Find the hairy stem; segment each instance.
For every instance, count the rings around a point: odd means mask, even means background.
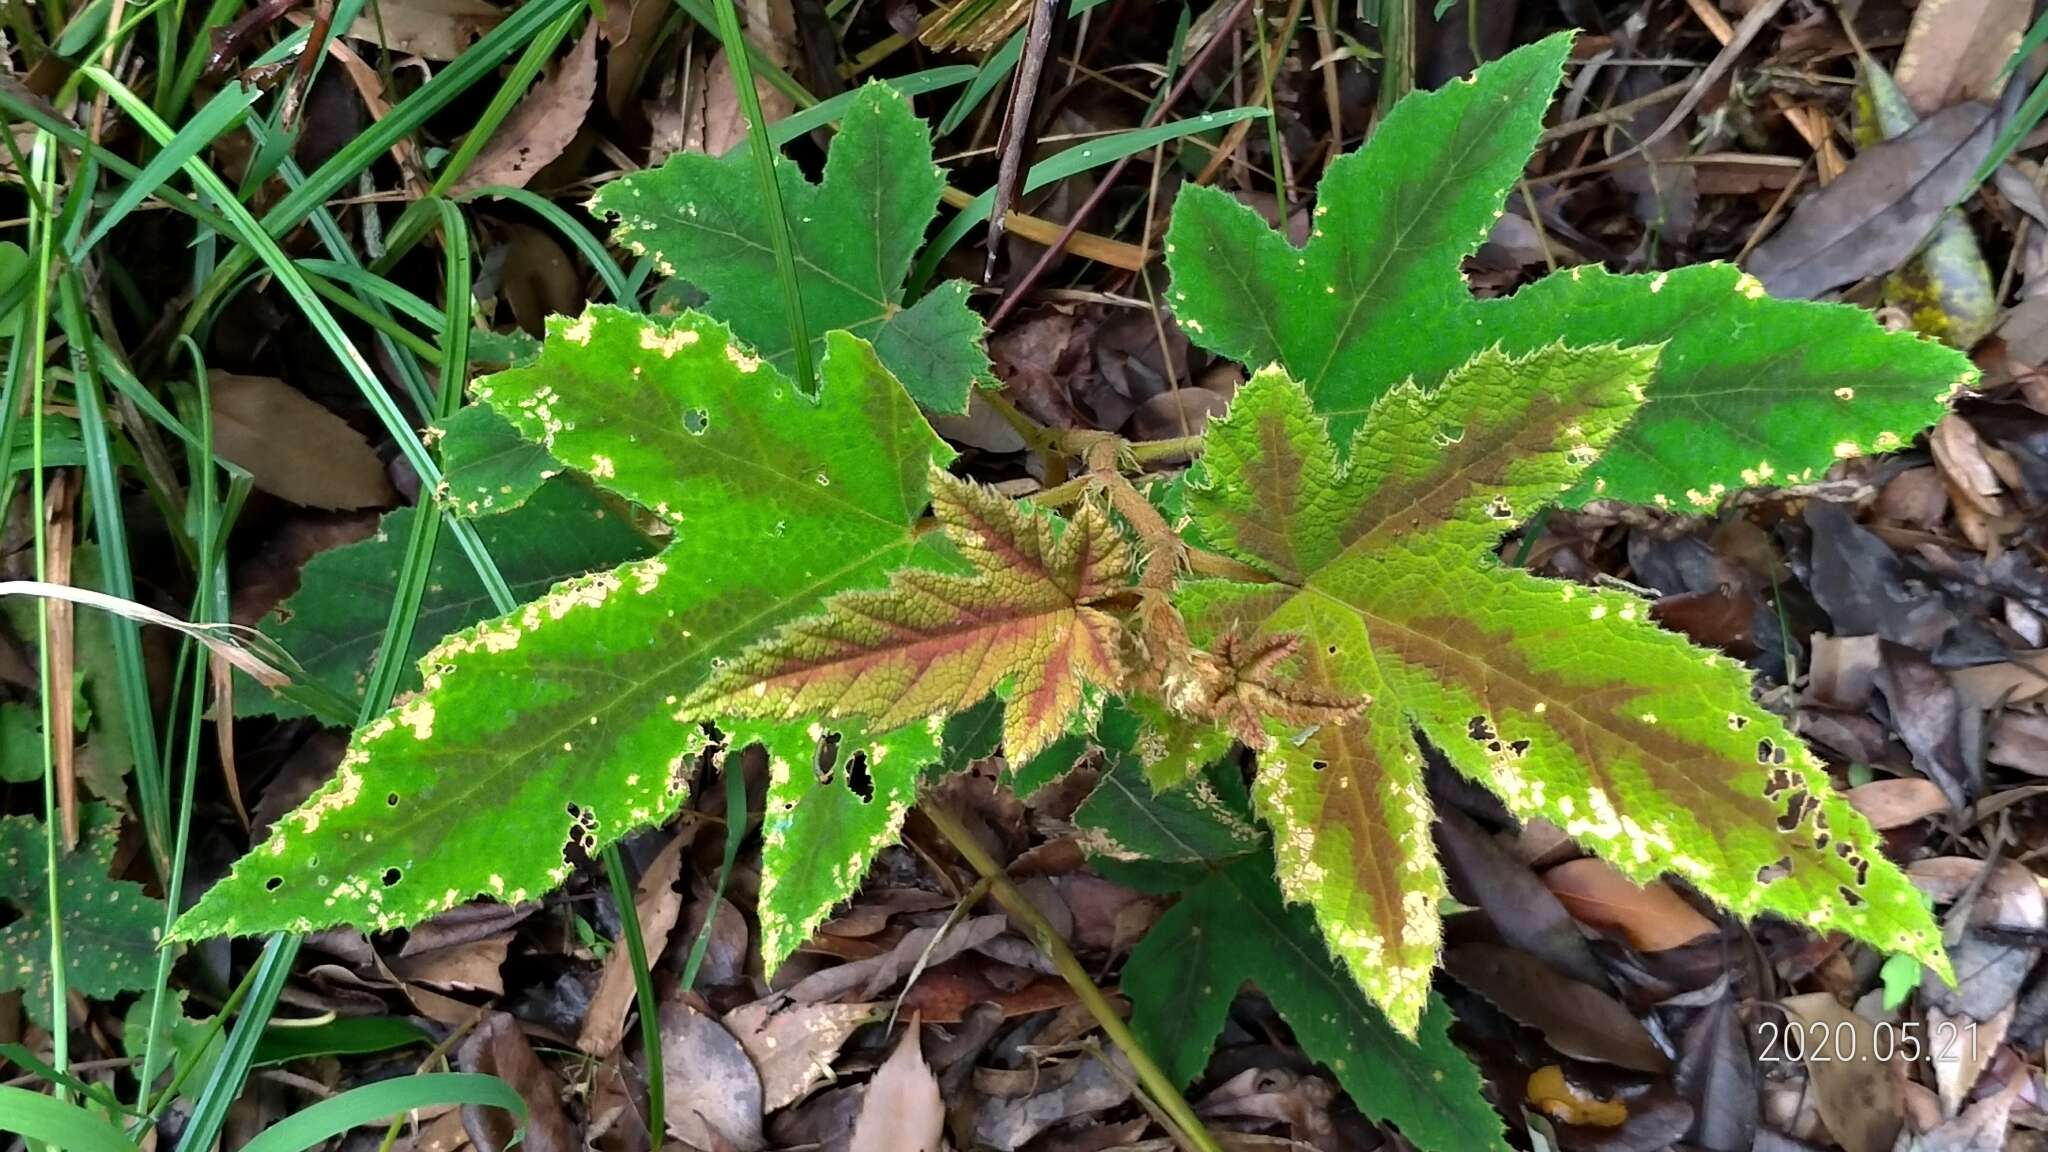
[[[1037,947],[1052,963],[1111,1041],[1127,1056],[1137,1077],[1157,1105],[1181,1131],[1187,1145],[1202,1152],[1221,1152],[1221,1147],[1182,1096],[1178,1087],[1144,1050],[1124,1020],[1053,927],[1012,882],[956,817],[939,805],[926,805],[921,809],[929,822],[986,882],[995,900],[1030,932]]]

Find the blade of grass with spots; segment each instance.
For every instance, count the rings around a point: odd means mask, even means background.
[[[927,475],[952,455],[864,342],[842,333],[829,338],[820,393],[814,400],[735,343],[723,324],[693,313],[665,323],[604,306],[553,321],[540,361],[478,382],[473,391],[561,461],[668,522],[674,539],[659,555],[565,582],[518,611],[455,633],[422,659],[423,689],[356,733],[334,780],[286,818],[175,926],[179,937],[311,928],[345,922],[371,928],[406,925],[481,893],[512,901],[540,896],[569,873],[572,841],[587,854],[673,812],[714,735],[680,702],[711,675],[719,659],[818,609],[833,592],[878,582],[903,565],[942,562],[914,529],[928,501]]]
[[[1728,265],[1708,264],[1646,275],[1613,275],[1593,266],[1556,273],[1503,299],[1476,300],[1461,275],[1461,262],[1482,243],[1536,144],[1571,41],[1564,32],[1490,62],[1469,79],[1401,101],[1364,148],[1331,164],[1318,189],[1312,236],[1300,249],[1227,194],[1191,185],[1177,199],[1166,239],[1174,309],[1193,342],[1255,368],[1277,362],[1303,382],[1340,439],[1356,429],[1381,395],[1408,378],[1433,383],[1487,347],[1523,354],[1560,339],[1576,346],[1666,344],[1645,410],[1563,500],[1575,505],[1597,496],[1697,510],[1713,506],[1729,487],[1811,479],[1839,456],[1900,445],[1939,416],[1947,397],[1976,378],[1967,358],[1934,342],[1880,329],[1867,312],[1846,305],[1770,299],[1756,281]]]
[[[814,344],[821,344],[829,330],[844,329],[873,342],[882,360],[921,404],[935,412],[962,413],[973,381],[992,379],[979,317],[966,307],[967,285],[950,281],[904,308],[905,280],[938,205],[944,179],[934,160],[928,130],[901,93],[877,82],[861,89],[846,110],[841,132],[831,145],[820,184],[810,184],[792,161],[778,157],[776,169],[801,278],[801,309]],[[656,169],[624,176],[606,185],[592,200],[594,209],[617,219],[616,239],[641,255],[653,255],[664,272],[698,286],[709,295],[705,308],[778,366],[787,366],[793,351],[786,302],[767,237],[771,226],[746,147],[717,158],[682,152]]]
[[[1554,346],[1520,357],[1486,351],[1430,391],[1403,384],[1375,403],[1344,462],[1305,390],[1275,367],[1256,375],[1209,431],[1204,477],[1187,492],[1194,528],[1215,547],[1264,574],[1268,582],[1190,581],[1180,599],[1198,636],[1237,631],[1301,639],[1291,670],[1307,686],[1370,700],[1360,718],[1306,728],[1270,720],[1254,801],[1274,830],[1281,885],[1291,899],[1311,904],[1334,950],[1399,1029],[1412,1031],[1424,1007],[1438,943],[1437,905],[1444,888],[1429,836],[1430,811],[1413,731],[1419,729],[1457,768],[1498,793],[1519,816],[1550,819],[1638,880],[1674,871],[1708,897],[1744,915],[1771,912],[1943,965],[1939,935],[1908,881],[1881,856],[1870,826],[1831,790],[1822,767],[1773,715],[1753,702],[1744,669],[1650,623],[1646,603],[1623,593],[1548,582],[1500,565],[1493,552],[1503,528],[1572,485],[1634,417],[1656,363],[1656,348]]]

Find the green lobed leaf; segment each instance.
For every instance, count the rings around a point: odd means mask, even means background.
[[[119,838],[119,814],[105,804],[81,804],[78,847],[59,858],[56,880],[61,911],[66,985],[70,991],[99,1000],[150,986],[164,914],[163,903],[148,897],[140,885],[108,877]],[[43,822],[31,816],[0,817],[0,902],[12,907],[17,917],[0,929],[0,991],[19,990],[29,1018],[46,1029],[52,1024],[47,850]]]
[[[1103,508],[1086,504],[1071,523],[1051,513],[1017,504],[994,490],[935,471],[930,481],[935,514],[948,539],[976,568],[972,575],[913,569],[897,573],[885,590],[848,592],[834,599],[822,615],[785,626],[775,637],[742,654],[685,702],[700,715],[796,722],[811,717],[865,717],[878,731],[918,725],[972,708],[995,690],[1005,697],[1003,747],[1012,760],[1026,761],[1055,741],[1092,687],[1115,689],[1122,680],[1123,625],[1105,604],[1126,590],[1129,552]]]
[[[1234,766],[1218,764],[1187,789],[1152,794],[1136,779],[1127,744],[1136,735],[1114,707],[1104,712],[1103,744],[1122,748],[1098,791],[1074,817],[1090,850],[1110,877],[1156,891],[1154,880],[1171,877],[1182,897],[1141,940],[1124,967],[1120,990],[1132,1001],[1131,1027],[1177,1083],[1187,1084],[1204,1070],[1232,1002],[1245,981],[1254,982],[1287,1021],[1307,1054],[1328,1066],[1365,1115],[1399,1126],[1408,1139],[1427,1152],[1505,1149],[1499,1120],[1485,1101],[1477,1071],[1448,1038],[1449,1012],[1432,997],[1412,1041],[1397,1033],[1344,969],[1334,963],[1310,913],[1287,906],[1263,858],[1263,840],[1250,822],[1242,780]],[[1132,863],[1131,847],[1151,854],[1144,863]]]
[[[897,840],[904,817],[915,800],[921,772],[942,752],[938,721],[896,727],[872,738],[860,727],[791,724],[765,728],[740,727],[735,741],[756,740],[767,746],[770,774],[763,821],[762,872],[758,912],[765,969],[772,973],[861,882],[878,851]],[[816,750],[822,741],[831,747],[830,758]]]
[[[25,702],[0,702],[0,782],[20,784],[41,779],[43,774],[43,733],[39,708]]]
[[[1066,731],[1022,763],[1011,765],[1010,784],[1017,796],[1028,800],[1040,790],[1058,781],[1076,768],[1092,749],[1091,740],[1079,733]]]
[[[186,1015],[186,993],[166,990],[168,999],[155,1039],[159,1050],[174,1053],[161,1082],[151,1086],[153,1090],[174,1079],[182,1081],[181,1096],[193,1093],[204,1084],[225,1047],[225,1034],[211,1029],[206,1020],[194,1020]],[[139,1067],[150,1044],[151,994],[146,990],[130,1007],[123,1018],[122,1044],[124,1052]]]
[[[464,407],[439,426],[443,484],[438,497],[461,515],[475,517],[502,513],[521,507],[545,481],[562,470],[562,466],[537,444],[521,436],[506,418],[483,404]]]
[[[1366,1117],[1396,1126],[1409,1141],[1426,1152],[1507,1152],[1499,1118],[1487,1102],[1479,1072],[1449,1038],[1450,1013],[1441,1000],[1431,997],[1410,1038],[1397,1031],[1326,952],[1313,918],[1304,910],[1287,906],[1264,862],[1253,856],[1217,869],[1187,891],[1135,947],[1125,966],[1120,988],[1132,1002],[1131,1028],[1148,1051],[1159,1054],[1167,1074],[1183,1085],[1201,1073],[1225,1023],[1228,1009],[1245,981],[1255,984],[1289,1025],[1305,1053],[1328,1067]]]
[[[940,562],[917,534],[930,468],[952,456],[864,341],[833,333],[815,400],[734,343],[724,325],[692,313],[667,323],[595,306],[576,319],[553,319],[541,360],[479,382],[473,391],[564,462],[672,524],[675,540],[657,556],[565,582],[519,611],[455,633],[422,659],[423,690],[355,735],[334,780],[310,798],[176,924],[179,937],[314,928],[344,922],[378,930],[411,923],[481,893],[514,902],[540,896],[570,872],[572,843],[587,853],[673,813],[712,735],[680,704],[724,658],[821,605],[832,592],[872,583],[905,564]]]
[[[828,331],[844,329],[873,342],[879,355],[917,401],[935,412],[964,413],[971,383],[992,378],[980,318],[966,307],[967,285],[957,282],[939,287],[908,308],[903,307],[905,277],[937,208],[944,176],[933,160],[930,135],[902,94],[873,82],[858,92],[828,153],[821,184],[809,184],[795,164],[778,156],[777,172],[799,268],[804,318],[819,345]],[[637,253],[653,256],[664,273],[689,281],[708,294],[705,310],[730,324],[736,334],[780,367],[793,355],[786,303],[768,241],[770,221],[746,147],[717,158],[681,152],[656,169],[621,177],[599,190],[591,205],[617,220],[616,238]]]
[[[1570,33],[1560,33],[1487,64],[1468,79],[1403,99],[1364,148],[1331,164],[1318,189],[1312,237],[1299,249],[1229,194],[1188,186],[1177,198],[1166,242],[1174,308],[1193,342],[1251,366],[1280,363],[1303,382],[1341,440],[1356,429],[1379,397],[1407,378],[1433,383],[1488,346],[1523,355],[1549,344],[1666,344],[1646,409],[1581,483],[1560,495],[1573,505],[1597,496],[1696,510],[1712,507],[1729,487],[1811,479],[1839,456],[1899,446],[1939,416],[1946,399],[1976,376],[1966,358],[1929,340],[1881,330],[1866,312],[1847,305],[1775,300],[1733,266],[1712,264],[1626,277],[1589,266],[1556,273],[1506,298],[1476,301],[1461,276],[1460,262],[1484,240],[1539,137],[1544,113],[1570,45]]]
[[[310,676],[347,700],[359,700],[380,645],[416,509],[407,506],[385,515],[372,537],[318,554],[304,567],[299,590],[261,620],[257,626],[283,646]],[[532,498],[499,515],[479,518],[477,532],[515,595],[523,599],[539,595],[559,580],[651,555],[655,547],[619,511],[580,482],[565,477],[538,487]],[[458,543],[445,535],[437,541],[413,635],[401,692],[417,689],[421,678],[410,666],[448,634],[494,615],[490,597]],[[245,679],[236,692],[237,715],[305,716],[300,704]]]
[[[1215,772],[1192,771],[1183,785],[1155,792],[1146,779],[1144,762],[1136,747],[1146,734],[1144,720],[1121,701],[1106,708],[1097,731],[1106,755],[1098,786],[1073,817],[1083,847],[1091,856],[1128,862],[1146,861],[1164,864],[1212,864],[1263,849],[1264,837],[1246,814],[1241,784],[1229,778],[1238,771],[1227,764]]]
[[[831,600],[823,614],[786,625],[772,638],[741,654],[683,702],[684,712],[712,718],[739,743],[757,739],[769,747],[771,769],[760,909],[765,962],[777,966],[859,882],[878,851],[894,840],[924,770],[950,746],[977,741],[973,726],[945,740],[945,716],[974,715],[1000,689],[1004,748],[1019,760],[1052,750],[1090,685],[1113,687],[1120,678],[1121,625],[1097,604],[1126,585],[1126,548],[1102,509],[1085,506],[1073,522],[1016,504],[992,490],[935,471],[930,479],[934,510],[947,538],[976,569],[971,575],[911,568],[895,574],[886,589],[845,592]],[[833,755],[812,762],[820,740],[838,741]]]
[[[1769,911],[1944,965],[1937,931],[1910,884],[1881,854],[1869,825],[1829,787],[1823,766],[1752,695],[1742,667],[1651,624],[1646,602],[1622,592],[1549,582],[1501,565],[1492,551],[1503,528],[1573,484],[1634,413],[1655,362],[1655,349],[1551,347],[1520,358],[1485,351],[1431,392],[1403,384],[1377,402],[1343,463],[1304,390],[1276,367],[1256,375],[1209,431],[1205,479],[1188,493],[1193,522],[1211,544],[1269,576],[1270,584],[1199,580],[1183,585],[1182,603],[1197,631],[1251,630],[1302,637],[1297,673],[1305,683],[1371,699],[1359,720],[1294,732],[1274,722],[1254,796],[1274,830],[1282,889],[1312,906],[1334,950],[1399,1028],[1412,1028],[1425,1002],[1443,884],[1429,837],[1430,810],[1411,729],[1419,729],[1460,770],[1497,792],[1519,816],[1548,818],[1639,880],[1675,871],[1708,897],[1746,916]]]

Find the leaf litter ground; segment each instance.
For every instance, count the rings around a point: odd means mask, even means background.
[[[1816,440],[1903,449],[1841,466],[1802,498],[1744,495],[1703,522],[1597,508],[1550,514],[1500,553],[1550,578],[1651,591],[1655,619],[1764,673],[1761,704],[1816,747],[1922,893],[1950,915],[1957,988],[1768,922],[1750,936],[1670,885],[1639,886],[1459,784],[1455,759],[1417,763],[1415,781],[1451,810],[1429,848],[1446,869],[1449,973],[1423,1011],[1425,1045],[1460,1046],[1447,1074],[1401,1083],[1368,1008],[1247,848],[1259,846],[1240,779],[1217,778],[1191,809],[1160,808],[1107,717],[1093,741],[1053,746],[1013,792],[984,758],[1004,717],[971,711],[932,744],[959,774],[934,793],[987,837],[1092,968],[1132,999],[1134,1026],[1219,1126],[1331,1148],[1377,1146],[1376,1121],[1427,1147],[1484,1147],[1541,1114],[1561,1147],[1891,1147],[1901,1130],[1932,1152],[2001,1147],[2048,1027],[2048,988],[2035,971],[2047,918],[2029,868],[2042,832],[2031,777],[2048,774],[2048,590],[2036,537],[2048,452],[2042,313],[2024,292],[1980,361],[1987,391],[1920,443],[1880,442],[1886,418],[1848,429],[1831,406],[1884,398],[1886,362],[1826,366],[1834,385],[1798,418]],[[773,980],[755,966],[763,851],[751,841],[721,899],[722,804],[694,798],[676,830],[629,842],[630,858],[654,875],[667,851],[676,879],[643,894],[642,922],[674,924],[661,958],[671,974],[700,937],[707,947],[697,988],[662,1007],[675,1104],[693,1105],[689,1144],[778,1147],[859,1139],[870,1094],[921,1125],[933,1114],[929,1085],[970,1110],[972,1137],[993,1148],[1139,1146],[1147,1130],[1122,1069],[1024,938],[1000,918],[955,909],[972,878],[912,815],[907,846],[877,853],[867,883],[805,942]],[[581,1032],[587,997],[622,954],[602,883],[585,868],[543,905],[454,907],[404,938],[316,938],[293,996],[371,1022],[408,1017],[463,1036],[454,1062],[507,1077],[535,1107],[532,1136],[646,1148],[632,1039],[565,1061],[557,1044]],[[1935,210],[1794,183],[1792,158],[1837,184],[1848,148],[1791,127],[1809,109],[1836,110],[1804,89],[1767,87],[1710,107],[1761,121],[1640,181],[1596,173],[1529,185],[1519,213],[1472,226],[1488,243],[1463,268],[1482,335],[1543,263],[1597,261],[1636,275],[1674,310],[1740,297],[1735,273],[1685,265],[1737,253],[1782,192],[1799,227],[1757,254],[1769,267],[1799,235],[1826,234],[1832,284],[1893,272],[1839,263],[1870,250],[1857,236],[1937,227]],[[994,369],[1018,405],[1054,427],[1187,429],[1223,407],[1179,397],[1229,392],[1241,377],[1200,349],[1291,365],[1306,352],[1174,327],[1086,295],[1027,308],[997,335]],[[2001,16],[1987,6],[1958,32],[1914,25],[1898,78],[1920,117],[1990,95]],[[262,817],[332,770],[339,753],[298,722],[245,722],[238,761]],[[317,566],[356,565],[357,618],[328,642],[339,696],[379,629],[401,511],[355,554],[337,548],[308,569],[300,596],[318,598]],[[463,498],[594,519],[606,505],[541,459],[490,455]],[[1954,1041],[1895,1076],[1867,1061],[1758,1059],[1798,1021],[1872,1049],[1886,1037]],[[614,507],[614,537],[576,536],[585,553],[537,552],[515,584],[610,568],[666,545],[661,528]],[[1332,129],[1306,31],[1275,96],[1285,139]],[[910,788],[847,762],[832,782],[848,829],[902,819]],[[956,357],[966,293],[943,290],[893,323],[913,347]],[[458,563],[433,580],[420,645],[484,616]],[[911,248],[878,269],[826,323],[889,323]],[[1210,217],[1247,234],[1262,203],[1239,173],[1174,224],[1170,244]],[[291,1065],[342,1087],[417,1033],[399,1029],[376,1041],[332,1039],[341,1063]],[[1659,488],[1659,441],[1641,429],[1640,464],[1625,493],[1704,512],[1725,494]],[[1097,61],[1157,62],[1167,27],[1088,28]],[[1590,266],[1547,289],[1594,331],[1616,277]],[[770,291],[765,265],[720,253],[697,282],[717,315],[720,292]],[[1953,177],[1956,150],[1931,131],[1881,155],[1925,180]],[[1965,222],[1989,244],[2003,244],[2038,207],[2019,186]],[[1780,16],[1758,39],[1775,61],[1824,57],[1840,30],[1813,34]],[[1627,50],[1706,62],[1718,52],[1716,25],[1705,18]],[[561,460],[631,482],[631,464],[577,428],[552,447]],[[984,475],[1031,484],[1030,463],[983,428],[948,437],[989,454]],[[697,558],[690,578],[764,580],[765,551]],[[1138,835],[1179,846],[1174,869],[1123,868],[1115,857]],[[416,1148],[490,1139],[453,1114],[405,1138]],[[918,186],[879,218],[919,233],[939,191]],[[110,710],[85,710],[80,755],[115,756]],[[1082,130],[1136,122],[1112,97],[1077,99]],[[752,812],[774,807],[773,762],[744,757]],[[116,1003],[142,955],[109,957],[107,980],[77,986]],[[1872,299],[1917,324],[1925,304],[1904,281]],[[1423,351],[1451,345],[1398,321],[1366,330]],[[922,462],[900,461],[904,514],[922,509]],[[753,413],[758,396],[701,407],[717,428]],[[96,887],[118,866],[88,808]],[[508,897],[568,862],[536,857],[527,877],[501,870]],[[1299,204],[1271,223],[1310,242],[1319,219]],[[504,307],[515,315],[544,273],[520,266]],[[540,398],[504,414],[542,428],[563,414]],[[1717,443],[1733,477],[1783,480]],[[5,932],[34,933],[34,911],[12,894]],[[279,618],[309,629],[327,617],[302,598]],[[558,311],[581,314],[583,286],[555,284]],[[1391,224],[1456,219],[1392,203]],[[1079,283],[1112,293],[1137,289],[1097,268]],[[832,167],[803,190],[789,189],[831,207]],[[522,398],[575,392],[541,371]],[[1295,316],[1316,313],[1315,293],[1282,288]],[[1252,168],[1270,159],[1261,131],[1241,138]],[[890,1018],[922,1021],[921,1044],[903,1044]],[[1616,122],[1652,136],[1663,107]],[[1249,323],[1263,299],[1237,296],[1225,308]],[[238,836],[216,792],[203,817]],[[1340,103],[1337,128],[1353,140],[1363,128]],[[533,519],[524,540],[550,543],[549,520]],[[1725,410],[1725,397],[1703,384],[1700,408]],[[898,535],[845,547],[906,547]]]

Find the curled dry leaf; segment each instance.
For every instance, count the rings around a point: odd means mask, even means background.
[[[998,915],[971,918],[947,927],[921,928],[908,932],[889,952],[816,972],[788,989],[788,995],[799,1004],[831,1000],[860,987],[860,999],[871,999],[920,966],[928,970],[965,951],[1000,936],[1007,927],[1006,917]]]
[[[1053,1125],[1066,1120],[1091,1115],[1120,1105],[1131,1096],[1133,1080],[1130,1070],[1122,1064],[1114,1068],[1091,1056],[1082,1060],[1073,1074],[1051,1089],[1011,1098],[985,1098],[976,1116],[975,1141],[1004,1152],[1020,1148]],[[1122,1060],[1120,1053],[1111,1059]]]
[[[220,455],[251,473],[256,487],[295,504],[338,511],[387,504],[395,499],[383,465],[362,435],[340,418],[275,377],[240,375],[217,371],[209,373],[213,409],[215,446]]]
[[[1759,1105],[1756,1062],[1748,1043],[1749,1029],[1742,1020],[1734,997],[1725,995],[1697,1015],[1683,1036],[1675,1087],[1689,1100],[1695,1112],[1690,1141],[1709,1152],[1750,1152],[1756,1136]]]
[[[936,1078],[922,1057],[919,1039],[921,1025],[914,1020],[892,1053],[869,1082],[852,1133],[848,1152],[938,1152],[943,1134],[944,1107]]]
[[[1640,887],[1604,861],[1589,857],[1559,865],[1542,874],[1544,883],[1579,922],[1622,936],[1638,951],[1655,952],[1675,948],[1716,931],[1714,924],[1660,880]]]
[[[1559,898],[1526,863],[1514,857],[1466,815],[1447,804],[1438,810],[1437,842],[1455,894],[1476,902],[1507,943],[1532,953],[1567,975],[1596,987],[1605,987],[1608,981],[1578,926]]]
[[[578,43],[552,74],[533,87],[507,118],[454,189],[455,194],[490,185],[525,186],[532,177],[564,151],[580,129],[590,109],[596,89],[598,24],[588,26]]]
[[[1926,1033],[1934,1042],[1928,1046],[1928,1058],[1933,1067],[1942,1116],[1953,1117],[1958,1114],[2007,1035],[2015,1013],[2015,1004],[2009,1001],[1999,1012],[1981,1024],[1967,1016],[1944,1013],[1939,1007],[1928,1007]]]

